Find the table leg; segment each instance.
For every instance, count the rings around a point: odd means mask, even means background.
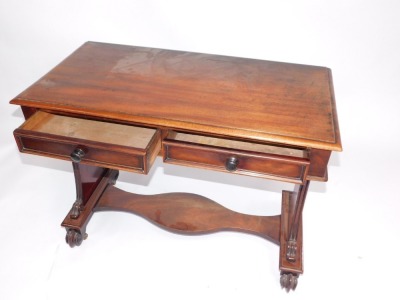
[[[299,189],[297,193],[283,191],[282,198],[281,226],[280,237],[280,260],[281,282],[281,286],[288,291],[296,288],[299,275],[303,273],[302,232],[302,213],[309,185],[309,180],[303,185],[299,186]]]
[[[67,229],[66,241],[71,247],[79,246],[87,236],[86,227],[93,213],[97,211],[110,210],[125,211],[139,215],[166,229],[181,233],[209,233],[224,230],[238,231],[258,235],[280,245],[280,258],[281,286],[288,291],[296,288],[299,275],[303,273],[302,247],[302,212],[309,185],[309,181],[299,187],[297,192],[282,191],[282,211],[280,216],[257,216],[241,214],[230,210],[209,199],[198,195],[186,193],[174,193],[154,195],[141,195],[129,193],[114,187],[118,174],[117,170],[106,169],[102,171],[81,165],[74,165],[74,171],[77,187],[77,197],[79,201],[79,214],[74,214],[75,204],[61,225]],[[82,176],[93,179],[91,180],[82,180]],[[83,182],[88,182],[87,186]]]
[[[83,240],[87,238],[86,227],[93,213],[93,209],[96,205],[102,194],[108,185],[114,185],[119,174],[117,170],[105,169],[102,168],[92,169],[96,167],[90,167],[83,165],[79,165],[79,169],[75,169],[76,166],[74,164],[74,170],[77,188],[78,199],[62,223],[62,226],[66,228],[67,232],[66,237],[66,241],[71,247],[80,246]],[[96,180],[90,180],[86,181],[81,179],[84,178],[88,179],[91,178]],[[79,213],[76,215],[77,207]],[[79,205],[75,205],[77,201]]]
[[[297,256],[298,241],[299,229],[301,221],[302,213],[310,181],[306,181],[306,183],[300,186],[298,191],[295,209],[292,221],[291,220],[291,225],[289,237],[287,245],[287,251],[286,256],[289,261],[295,261]]]
[[[100,181],[104,175],[107,169],[99,167],[81,164],[82,163],[72,162],[74,174],[76,189],[76,199],[70,212],[70,217],[73,219],[77,219],[92,194],[98,185]]]

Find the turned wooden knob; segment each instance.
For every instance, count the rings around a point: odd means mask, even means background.
[[[85,155],[85,154],[84,150],[80,148],[76,148],[71,154],[70,156],[73,162],[79,163]]]
[[[237,158],[235,157],[230,157],[228,158],[227,159],[225,165],[226,170],[231,171],[235,171],[237,168],[238,162],[239,162]]]

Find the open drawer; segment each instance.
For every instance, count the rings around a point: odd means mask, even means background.
[[[310,163],[307,150],[280,146],[254,143],[198,135],[178,132],[170,132],[167,137],[163,140],[163,162],[198,167],[236,173],[296,183],[303,183],[306,179]]]
[[[137,172],[146,174],[160,151],[161,143],[161,136],[159,130],[128,125],[118,124],[59,115],[38,111],[13,133],[15,137],[20,151],[30,153],[74,161],[104,167]]]

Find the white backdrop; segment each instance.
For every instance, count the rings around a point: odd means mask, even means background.
[[[399,300],[398,282],[400,265],[397,252],[400,247],[400,197],[398,191],[400,176],[399,100],[400,96],[400,2],[396,0],[274,1],[212,1],[62,0],[0,1],[0,109],[1,119],[0,140],[0,299],[135,299],[279,299],[283,298],[304,299],[372,296]],[[329,183],[312,183],[304,212],[304,254],[305,274],[300,277],[298,289],[289,295],[279,288],[278,247],[258,237],[236,233],[222,233],[192,237],[176,235],[164,231],[133,215],[109,212],[96,214],[88,227],[89,239],[79,248],[70,249],[64,242],[65,233],[60,224],[73,202],[75,195],[71,163],[51,159],[19,154],[11,132],[24,121],[20,109],[7,103],[87,40],[227,55],[324,66],[332,68],[344,152],[333,155],[329,165]],[[264,214],[279,213],[281,184],[250,178],[164,165],[158,160],[149,177],[122,172],[118,186],[131,191],[148,194],[177,191],[189,191],[204,195],[232,209],[247,213]]]

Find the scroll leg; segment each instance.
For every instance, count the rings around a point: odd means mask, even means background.
[[[109,184],[114,184],[118,176],[118,171],[109,169],[105,169],[105,174],[104,171],[94,185],[93,180],[89,186],[93,189],[90,195],[89,194],[85,204],[81,203],[79,207],[79,215],[72,215],[74,208],[74,206],[61,225],[66,228],[67,232],[66,237],[66,241],[71,247],[80,246],[83,240],[87,238],[86,227],[93,213],[94,208],[101,196],[104,191]],[[79,188],[77,185],[77,191]],[[82,165],[78,167],[85,166]]]
[[[74,203],[70,212],[70,217],[73,219],[77,219],[92,194],[99,183],[101,179],[105,173],[106,169],[104,168],[93,166],[81,164],[77,162],[72,162],[74,174],[76,189],[76,200]]]
[[[291,224],[289,236],[287,244],[287,251],[286,256],[289,261],[295,261],[296,259],[298,246],[299,240],[298,242],[299,231],[302,215],[302,213],[310,181],[306,181],[305,185],[301,185],[297,194],[297,197],[295,209],[293,217],[291,221]]]
[[[308,180],[304,185],[300,186],[298,193],[283,191],[282,196],[282,210],[281,217],[280,240],[280,254],[281,286],[288,291],[296,289],[299,275],[303,273],[302,244],[302,212],[309,184]]]

